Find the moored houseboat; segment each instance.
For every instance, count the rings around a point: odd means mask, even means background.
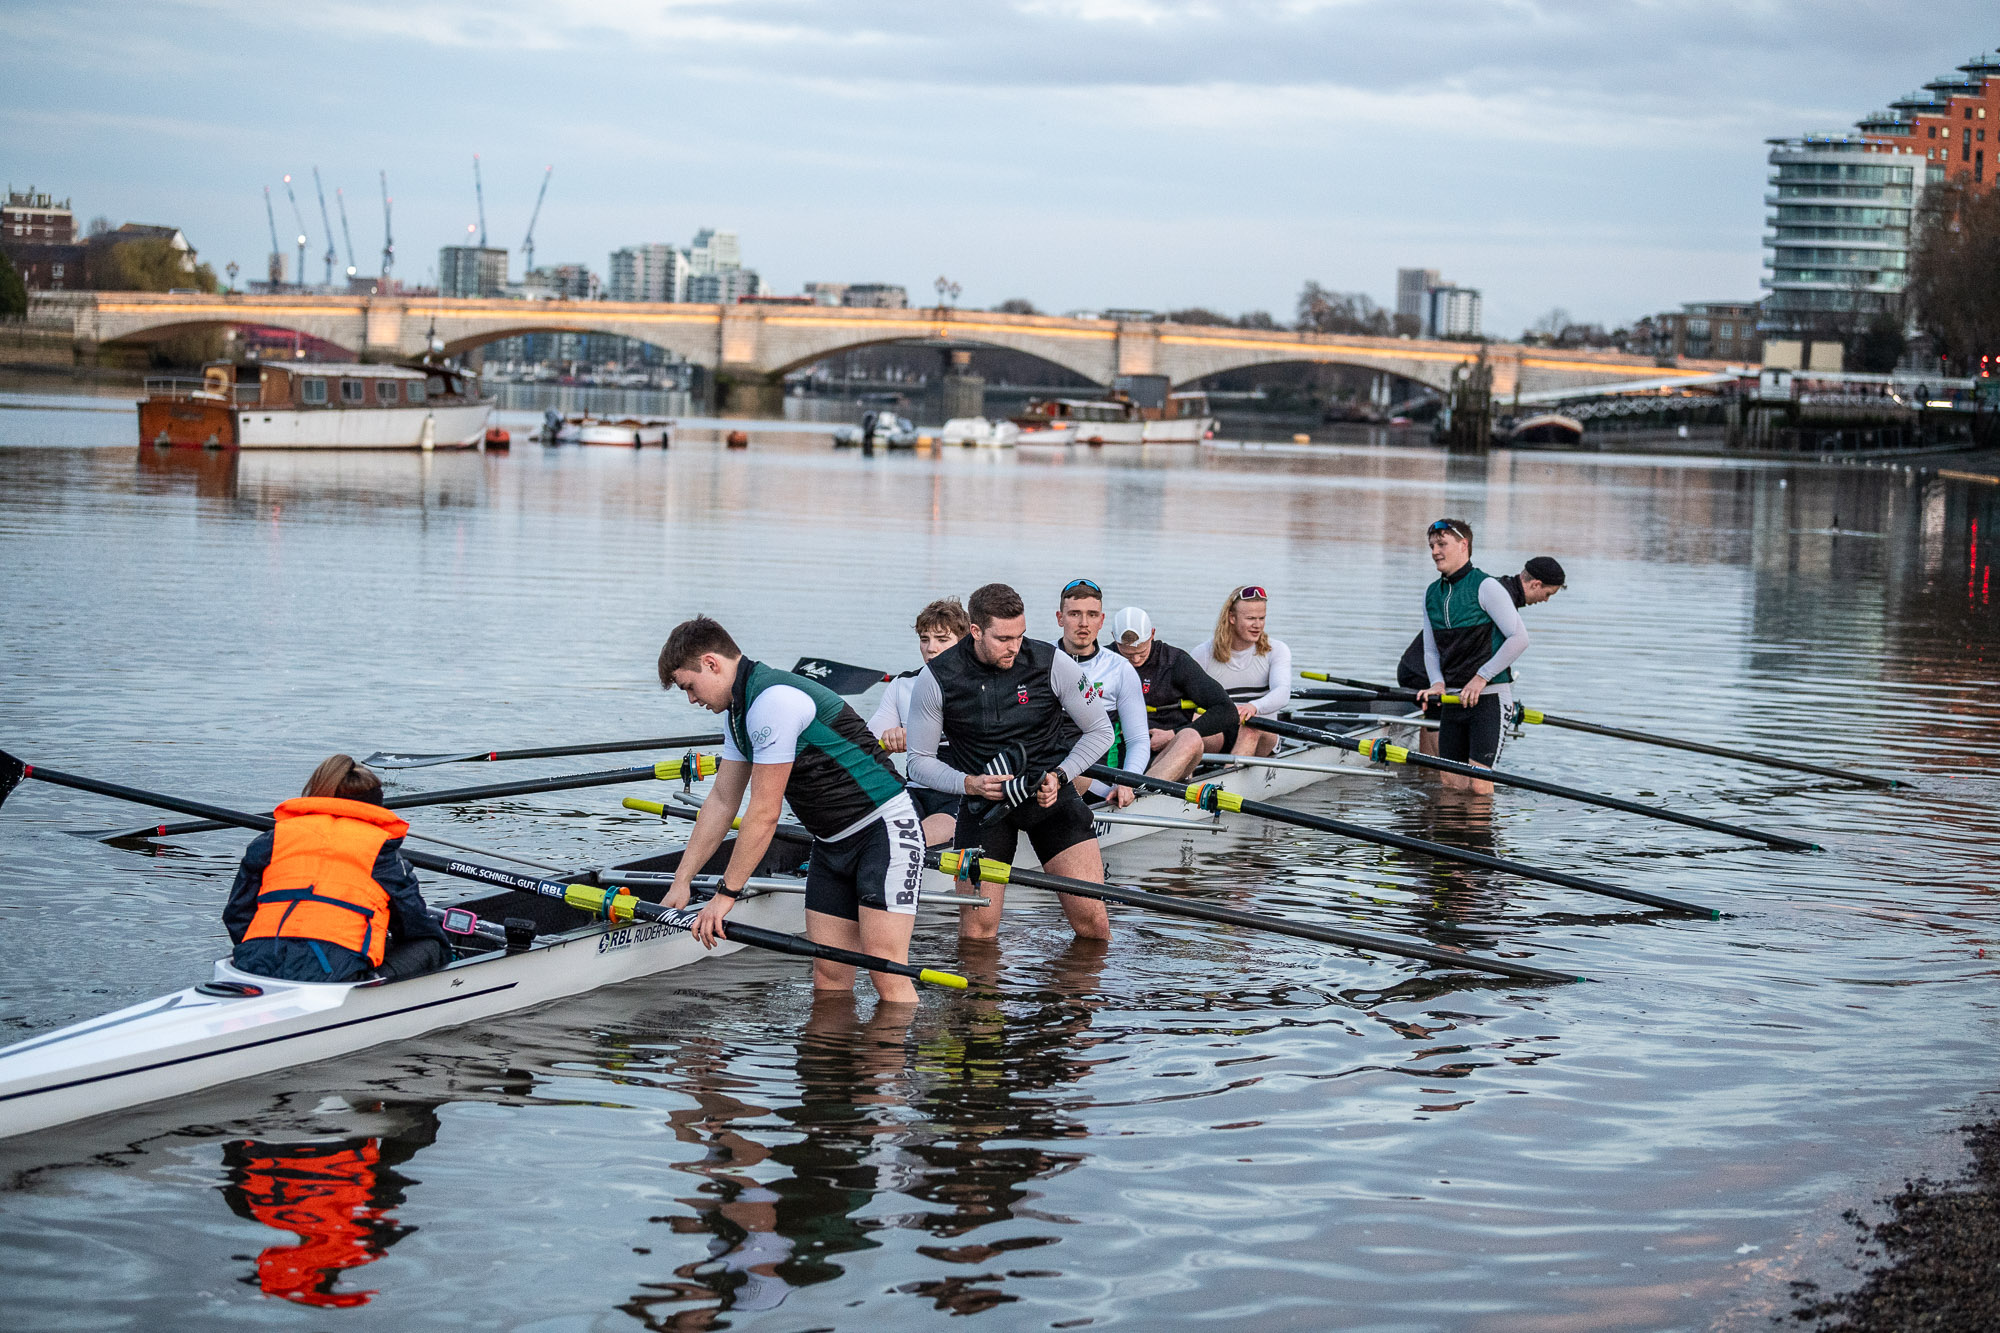
[[[1171,443],[1198,443],[1212,435],[1217,423],[1209,411],[1206,395],[1198,391],[1168,393],[1164,376],[1120,376],[1111,393],[1101,399],[1032,399],[1013,421],[1023,432],[1021,443],[1081,443],[1089,445]]]
[[[202,377],[149,378],[138,410],[140,443],[164,447],[357,449],[478,447],[484,438],[494,403],[481,393],[476,377],[452,366],[305,362],[243,366],[217,361],[204,366]]]

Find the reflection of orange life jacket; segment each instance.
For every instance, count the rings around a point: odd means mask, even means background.
[[[337,1293],[329,1290],[341,1271],[374,1262],[386,1248],[375,1234],[386,1214],[374,1201],[380,1140],[369,1139],[357,1147],[304,1145],[277,1156],[252,1157],[241,1184],[248,1210],[256,1220],[273,1229],[297,1233],[300,1245],[266,1247],[257,1258],[259,1286],[265,1294],[320,1308],[348,1308],[366,1304],[375,1291]]]
[[[379,805],[338,798],[295,798],[276,807],[271,860],[262,877],[256,911],[243,939],[293,938],[333,944],[367,957],[372,967],[383,963],[389,922],[389,897],[372,873],[383,844],[408,832],[408,823]]]

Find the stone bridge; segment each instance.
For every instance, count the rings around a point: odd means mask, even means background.
[[[754,304],[718,305],[297,294],[225,295],[83,292],[36,294],[30,321],[55,328],[67,319],[78,356],[91,357],[100,345],[153,341],[193,330],[249,324],[295,331],[332,343],[365,360],[403,359],[423,353],[434,336],[448,354],[465,353],[503,337],[548,332],[614,334],[653,344],[712,372],[731,406],[754,409],[781,395],[783,375],[848,349],[909,339],[958,341],[1020,350],[1106,385],[1117,374],[1161,374],[1178,387],[1229,370],[1278,363],[1338,364],[1400,376],[1438,389],[1448,388],[1454,369],[1478,356],[1479,345],[1460,342],[1250,330],[1229,327],[1003,314],[945,308],[886,310]],[[1491,342],[1495,395],[1550,390],[1713,373],[1724,363],[1685,361],[1664,368],[1651,358],[1615,352],[1565,350]]]

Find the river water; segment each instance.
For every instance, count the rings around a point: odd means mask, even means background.
[[[1827,851],[1798,855],[1525,793],[1449,798],[1402,772],[1342,777],[1286,798],[1294,805],[1720,905],[1723,921],[1678,919],[1278,826],[1145,838],[1108,854],[1118,879],[1355,928],[1405,933],[1588,974],[1592,984],[1531,989],[1116,908],[1109,948],[1078,947],[1045,902],[1010,911],[998,952],[961,957],[948,919],[925,917],[914,951],[974,976],[970,994],[928,994],[907,1023],[810,997],[802,967],[745,955],[117,1118],[0,1142],[0,1326],[30,1328],[874,1329],[957,1313],[994,1327],[1521,1329],[1769,1327],[1795,1280],[1849,1281],[1843,1209],[1953,1160],[1952,1126],[1989,1108],[1995,1085],[1996,622],[1986,568],[2000,491],[1901,470],[1329,446],[862,455],[763,433],[743,452],[691,431],[670,452],[516,447],[511,455],[232,455],[134,450],[120,405],[52,400],[0,410],[0,744],[35,762],[267,809],[331,751],[499,747],[668,734],[710,721],[658,690],[652,660],[672,623],[708,611],[768,661],[813,653],[900,669],[916,663],[909,618],[926,599],[1004,578],[1051,622],[1056,587],[1085,574],[1191,647],[1234,581],[1269,585],[1272,629],[1302,666],[1383,678],[1415,629],[1428,520],[1470,518],[1489,571],[1555,553],[1573,586],[1532,610],[1520,698],[1547,710],[1903,776],[1887,792],[1535,726],[1508,748],[1516,770],[1817,839]],[[31,781],[0,811],[0,1031],[13,1040],[187,984],[227,949],[217,914],[243,835],[203,834],[143,856],[70,835],[143,820],[135,809]],[[426,815],[431,830],[560,862],[601,863],[653,846],[661,829],[603,789]],[[415,772],[403,788],[488,780],[495,767]],[[585,759],[510,766],[509,777],[604,767]]]

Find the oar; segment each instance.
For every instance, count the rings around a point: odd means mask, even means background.
[[[874,686],[894,679],[893,674],[816,657],[801,657],[792,669],[792,673],[814,680],[841,695],[861,694]]]
[[[401,769],[465,762],[487,762],[631,752],[720,744],[720,734],[710,733],[700,735],[508,750],[484,750],[471,752],[426,754],[378,751],[359,762],[376,768]]]
[[[464,803],[518,795],[553,792],[650,780],[671,781],[681,778],[685,758],[626,769],[598,771],[567,776],[502,783],[397,796],[383,801],[385,808],[402,810],[434,805]],[[96,835],[108,841],[124,837],[168,837],[229,827],[227,821],[203,820],[161,825]],[[702,779],[713,775],[718,761],[716,755],[696,755],[695,776]]]
[[[1154,910],[1166,914],[1228,924],[1369,951],[1397,955],[1531,981],[1566,983],[1588,978],[1496,960],[1490,960],[1383,936],[1305,923],[1122,886],[1115,886],[1023,869],[982,857],[973,868],[960,851],[927,853],[926,863],[961,880],[975,877],[981,882],[1019,885]]]
[[[1790,850],[1809,851],[1823,850],[1814,842],[1577,789],[1529,777],[1433,757],[1379,739],[1363,741],[1292,722],[1254,717],[1247,726],[1275,734],[1342,748],[1378,762],[1414,765],[1535,791],[1567,799],[1643,815]]]
[[[1516,704],[1514,719],[1517,723],[1550,725],[1555,727],[1794,771],[1803,772],[1880,788],[1894,788],[1905,785],[1901,781],[1834,767],[1781,758],[1764,752],[1738,747],[1724,747],[1657,734],[1611,727],[1553,715]],[[1414,701],[1417,692],[1314,672],[1300,672],[1307,678],[1375,690],[1385,699]]]
[[[413,865],[433,871],[558,900],[580,910],[603,915],[613,923],[641,918],[686,931],[699,911],[690,907],[675,911],[613,889],[539,879],[503,869],[436,856],[405,847],[401,855]],[[267,831],[276,826],[273,818],[31,765],[0,750],[0,804],[26,778],[219,821],[220,825]],[[724,920],[720,933],[731,942],[902,976],[951,988],[964,989],[966,980],[953,974],[820,944],[793,935]]]
[[[1217,809],[1252,814],[1280,822],[1496,870],[1522,877],[1683,913],[1719,919],[1719,911],[1672,898],[1477,852],[1249,799],[1228,791],[1213,783],[1188,784],[1109,768],[1099,763],[1085,771],[1100,780],[1177,795],[1201,809]]]
[[[1747,762],[1858,783],[1872,787],[1890,789],[1906,785],[1899,780],[1833,767],[1780,758],[1760,751],[1716,746],[1688,740],[1606,726],[1557,716],[1516,705],[1515,715],[1518,723],[1545,724],[1565,729]]]

